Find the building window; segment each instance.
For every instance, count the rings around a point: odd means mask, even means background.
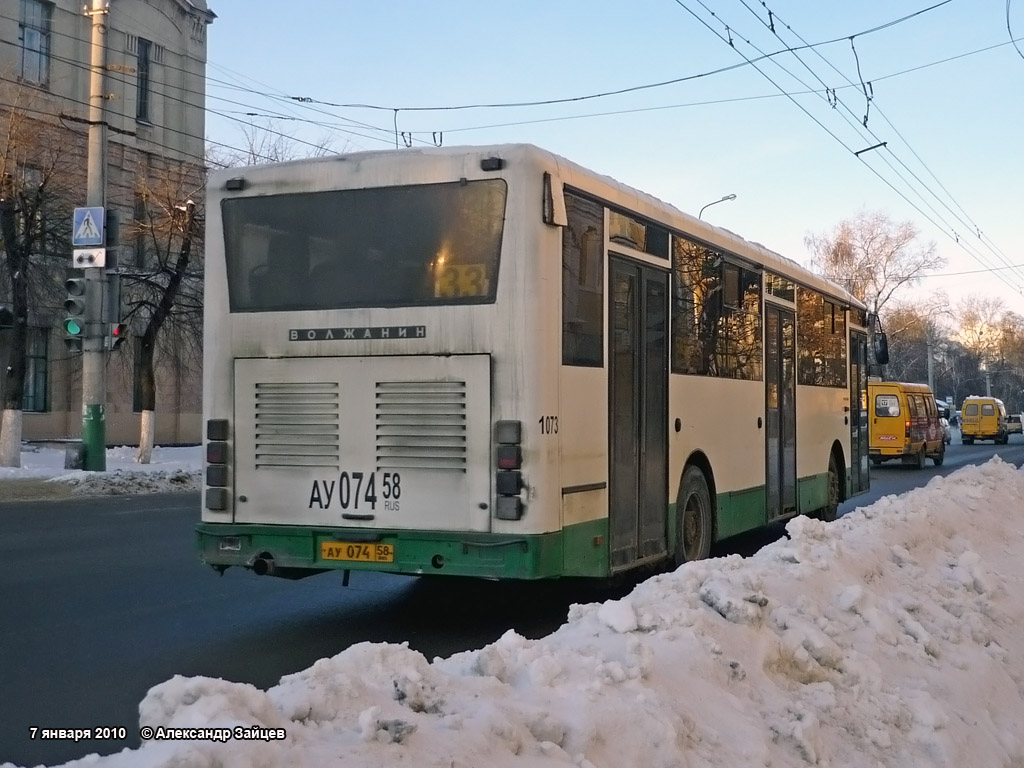
[[[562,360],[564,365],[603,367],[603,340],[604,308],[603,287],[604,247],[604,208],[599,204],[567,193],[565,197],[568,225],[563,230],[562,258],[563,262],[562,281]]]
[[[28,327],[26,343],[26,363],[22,406],[22,410],[28,412],[44,412],[48,410],[48,351],[49,329],[37,327]]]
[[[137,112],[136,117],[138,121],[150,122],[150,87],[151,59],[150,54],[151,42],[140,37],[137,41]]]
[[[21,0],[22,21],[20,26],[22,47],[20,78],[24,81],[38,85],[47,85],[49,80],[49,65],[50,61],[52,5],[40,0]]]

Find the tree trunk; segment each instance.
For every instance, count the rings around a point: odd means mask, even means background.
[[[155,411],[150,409],[142,410],[141,421],[140,441],[136,457],[136,463],[147,464],[151,463],[155,434]]]
[[[9,409],[5,408],[0,419],[0,466],[9,467],[21,467],[20,453],[23,414],[20,409]]]
[[[192,230],[195,208],[194,204],[189,200],[183,231],[181,247],[167,286],[148,323],[141,342],[140,360],[143,416],[140,434],[139,448],[136,459],[140,463],[149,463],[152,451],[153,435],[155,428],[155,386],[154,363],[156,340],[161,327],[169,316],[190,261]],[[147,424],[149,429],[148,439],[149,449],[145,448],[147,441]],[[147,421],[146,415],[147,410],[151,415]]]
[[[156,330],[151,322],[139,346],[139,357],[138,365],[140,373],[141,405],[142,413],[139,446],[135,462],[146,464],[151,462],[152,453],[155,434],[155,398],[154,350]]]

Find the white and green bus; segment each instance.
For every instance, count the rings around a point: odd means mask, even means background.
[[[531,145],[503,145],[359,153],[217,172],[209,183],[204,352],[205,484],[197,543],[202,560],[218,569],[239,566],[291,579],[331,569],[516,579],[607,577],[642,566],[670,565],[706,557],[713,542],[803,513],[833,519],[840,501],[868,488],[866,357],[869,327],[866,307],[845,290],[756,243],[709,225],[656,199]]]

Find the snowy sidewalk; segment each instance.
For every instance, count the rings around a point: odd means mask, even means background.
[[[67,498],[76,495],[126,495],[146,493],[181,492],[199,492],[201,485],[201,446],[165,448],[156,446],[150,464],[137,464],[134,459],[137,448],[130,446],[107,448],[106,472],[99,472],[64,469],[65,452],[62,448],[44,447],[29,444],[22,447],[21,468],[0,467],[0,502]]]

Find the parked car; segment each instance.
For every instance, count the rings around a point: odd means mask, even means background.
[[[951,427],[948,419],[943,417],[939,419],[942,430],[944,443],[947,445],[951,445]]]
[[[1024,434],[1024,423],[1022,423],[1022,414],[1010,414],[1007,418],[1006,430],[1008,434]]]

